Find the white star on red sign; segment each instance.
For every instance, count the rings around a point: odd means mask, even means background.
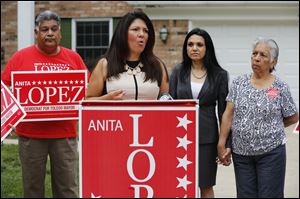
[[[95,196],[92,192],[91,194],[91,198],[101,198],[101,196]]]
[[[187,125],[193,122],[187,119],[187,114],[185,114],[184,117],[180,118],[182,117],[177,117],[178,121],[179,119],[179,125],[178,123],[177,128],[182,126],[183,127],[184,127],[186,131],[187,129]]]
[[[187,160],[187,155],[186,154],[183,158],[179,158],[177,157],[178,162],[179,160],[179,165],[178,163],[177,168],[182,167],[186,170],[187,170],[187,165],[191,164],[192,162]]]
[[[192,182],[187,180],[187,175],[186,175],[182,178],[177,178],[178,182],[179,180],[179,185],[178,183],[177,188],[181,187],[185,189],[186,192],[187,190],[187,185],[191,184]]]
[[[178,198],[187,198],[187,195],[182,196],[184,197],[175,197]]]
[[[187,133],[183,138],[177,137],[177,138],[179,142],[179,145],[178,143],[177,148],[182,147],[184,147],[185,150],[187,150],[187,145],[191,144],[192,142],[188,140],[187,139]]]

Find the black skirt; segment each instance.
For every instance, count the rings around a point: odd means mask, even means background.
[[[199,180],[199,185],[200,189],[202,188],[211,187],[215,185],[216,183],[217,165],[216,161],[217,153],[217,143],[214,143],[210,144],[200,144],[199,147],[199,176],[198,174]]]

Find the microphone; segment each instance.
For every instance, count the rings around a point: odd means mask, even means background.
[[[162,93],[160,97],[159,98],[160,101],[164,101],[173,100],[172,96],[168,93]]]

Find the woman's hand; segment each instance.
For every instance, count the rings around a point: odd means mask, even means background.
[[[225,146],[222,146],[218,145],[218,157],[216,158],[216,162],[219,164],[221,164],[225,166],[229,166],[231,163],[231,149],[229,148],[225,148]]]
[[[124,95],[125,95],[125,92],[122,90],[115,90],[110,92],[107,94],[107,95],[110,100],[122,100]]]

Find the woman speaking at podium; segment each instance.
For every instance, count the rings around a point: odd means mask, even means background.
[[[95,100],[157,100],[163,93],[167,93],[169,88],[167,71],[162,61],[154,55],[153,50],[155,39],[155,34],[152,22],[142,10],[135,10],[126,14],[119,22],[116,28],[109,48],[105,54],[100,58],[91,75],[87,92],[87,99]]]

